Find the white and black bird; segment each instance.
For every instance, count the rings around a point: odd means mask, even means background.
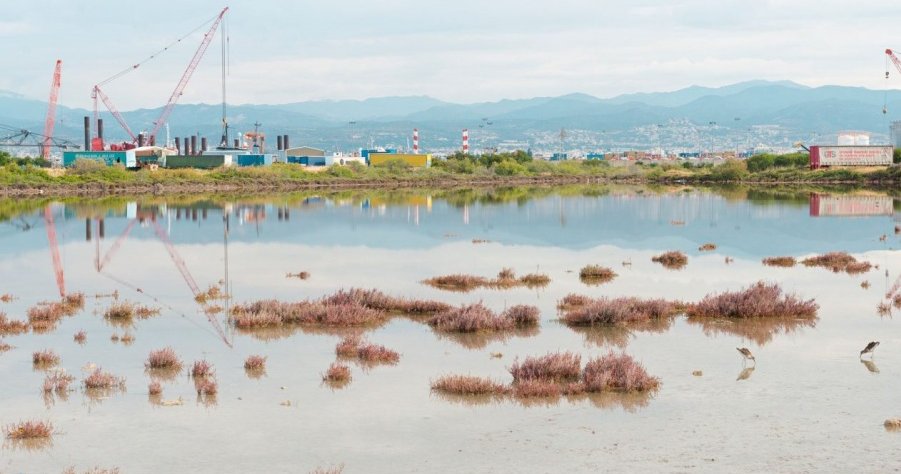
[[[736,348],[739,353],[743,356],[746,361],[749,360],[754,361],[756,365],[756,360],[755,358],[749,349],[745,347],[741,347],[743,348]]]
[[[861,357],[865,354],[872,354],[880,343],[879,341],[870,341],[864,349],[860,351],[860,357]]]

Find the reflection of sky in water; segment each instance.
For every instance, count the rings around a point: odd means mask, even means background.
[[[0,384],[0,423],[30,417],[53,419],[62,432],[47,451],[2,450],[0,470],[52,472],[67,466],[120,466],[125,472],[196,471],[214,472],[307,471],[318,465],[345,463],[349,472],[459,471],[463,472],[629,470],[803,470],[822,465],[845,471],[861,463],[880,472],[898,466],[889,454],[898,443],[880,427],[885,418],[899,416],[897,394],[901,389],[901,340],[895,320],[878,318],[875,309],[888,283],[901,268],[891,216],[811,218],[804,203],[728,201],[711,193],[667,196],[542,197],[517,204],[451,206],[437,198],[415,210],[405,205],[368,208],[331,203],[290,209],[290,221],[278,220],[278,204],[267,205],[264,222],[240,224],[239,206],[233,207],[228,266],[236,300],[313,298],[346,287],[378,288],[392,295],[440,299],[454,303],[481,301],[496,310],[519,303],[539,305],[543,320],[539,335],[491,342],[482,349],[468,350],[451,338],[438,337],[424,324],[397,318],[368,337],[403,353],[398,367],[352,368],[354,381],[335,393],[319,384],[320,375],[332,360],[336,337],[302,333],[266,342],[239,333],[230,350],[215,337],[165,248],[149,226],[136,226],[100,275],[94,269],[94,242],[86,242],[84,218],[56,216],[68,288],[91,295],[119,289],[126,298],[143,303],[165,302],[162,316],[137,323],[132,347],[109,341],[114,331],[98,315],[109,301],[89,298],[86,312],[64,321],[56,333],[7,338],[17,349],[0,356],[0,375],[13,383]],[[728,331],[706,336],[702,327],[678,318],[669,330],[592,337],[554,322],[556,301],[568,293],[695,300],[710,292],[742,287],[760,279],[772,280],[822,305],[816,325],[774,336],[761,345]],[[647,403],[578,400],[528,407],[509,402],[473,406],[447,401],[428,393],[429,380],[446,373],[485,375],[506,381],[513,358],[561,349],[578,351],[586,358],[603,353],[603,341],[616,341],[664,381],[661,391]],[[5,291],[20,297],[2,308],[12,317],[23,317],[26,308],[57,293],[41,220],[28,232],[3,231],[0,271]],[[43,376],[31,370],[30,351],[55,346],[70,373],[91,360],[128,379],[128,392],[96,403],[77,393],[46,410],[38,390]],[[214,363],[221,387],[217,407],[195,406],[192,383],[183,375],[164,386],[164,398],[185,397],[183,407],[156,407],[147,402],[143,362],[148,351],[171,344],[188,363],[205,356]],[[160,220],[201,289],[223,277],[222,211],[209,209],[206,220]],[[491,276],[506,265],[521,273],[540,271],[553,278],[547,289],[447,293],[419,284],[425,277],[460,272]],[[763,267],[758,260],[765,255],[796,255],[844,249],[881,266],[866,275],[851,276],[820,269]],[[578,269],[589,262],[610,266],[620,275],[610,283],[589,288],[578,281]],[[679,248],[690,255],[686,269],[671,272],[650,261],[652,254]],[[249,381],[241,366],[246,354],[268,355],[267,378]],[[883,341],[874,359],[879,375],[857,361],[857,353],[871,338]],[[758,358],[757,368],[743,380],[737,346],[749,346]],[[126,218],[108,217],[102,254],[126,226]],[[89,333],[86,346],[74,345],[71,334],[82,327]],[[285,279],[286,272],[310,271],[310,280]],[[716,252],[696,252],[704,241],[720,245]],[[493,243],[472,245],[472,238],[490,239]],[[868,291],[858,285],[866,279],[873,285]]]

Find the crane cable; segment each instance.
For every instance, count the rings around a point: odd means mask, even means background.
[[[98,83],[97,86],[102,86],[130,72],[135,70],[145,63],[157,57],[157,55],[164,53],[170,48],[174,46],[203,28],[212,22],[215,21],[218,15],[216,15],[183,36],[177,39],[160,50],[152,54],[148,57],[137,63],[124,69],[117,73]]]

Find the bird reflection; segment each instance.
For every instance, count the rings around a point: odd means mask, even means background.
[[[747,380],[751,376],[754,371],[756,367],[752,366],[751,367],[747,367],[742,370],[739,374],[736,380],[736,381]]]
[[[880,373],[879,369],[878,368],[875,363],[871,360],[865,360],[861,359],[860,362],[866,367],[869,372],[876,374]]]

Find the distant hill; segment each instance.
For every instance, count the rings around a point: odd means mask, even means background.
[[[884,91],[842,86],[808,87],[788,81],[761,81],[757,80],[715,88],[695,86],[669,92],[637,93],[608,98],[579,94],[467,104],[455,104],[423,96],[374,98],[363,100],[322,100],[273,105],[246,104],[229,106],[229,121],[234,131],[252,130],[255,122],[261,123],[263,130],[271,135],[287,133],[301,137],[304,142],[332,148],[360,146],[368,140],[383,142],[387,136],[396,143],[408,134],[411,127],[427,128],[436,141],[456,141],[460,128],[476,129],[485,125],[497,139],[524,140],[523,133],[552,132],[561,128],[609,133],[624,132],[634,128],[681,121],[733,130],[736,136],[754,125],[775,125],[799,136],[808,136],[812,133],[829,134],[844,129],[862,129],[887,134],[888,121],[901,118],[901,90]],[[169,122],[172,136],[182,136],[197,133],[217,138],[220,128],[220,104],[180,104],[174,109]],[[0,91],[0,124],[41,131],[47,104],[11,92]],[[59,105],[57,134],[80,142],[82,117],[91,112]],[[129,111],[122,113],[134,131],[149,130],[160,112],[158,108]],[[104,113],[107,137],[121,139],[124,135],[109,114]],[[888,116],[881,112],[886,102],[889,110]]]

